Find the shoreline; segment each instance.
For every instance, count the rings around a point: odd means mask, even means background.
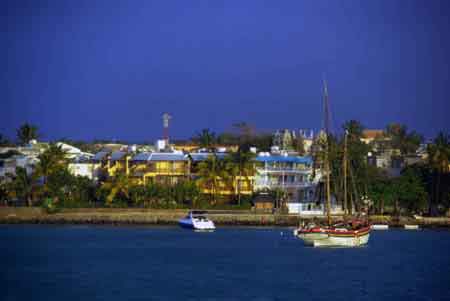
[[[40,207],[0,207],[0,224],[67,224],[75,225],[79,224],[106,225],[152,225],[169,226],[178,224],[178,220],[187,214],[188,210],[182,209],[152,209],[130,208],[83,208],[63,209],[56,213],[48,213]],[[247,210],[209,210],[209,217],[218,225],[223,226],[250,226],[293,227],[297,226],[302,221],[306,221],[315,218],[320,221],[325,221],[324,217],[303,216],[283,214],[257,213]],[[450,217],[424,217],[417,219],[410,217],[370,216],[369,218],[372,224],[388,224],[389,227],[396,228],[402,227],[406,224],[418,225],[422,228],[450,228]],[[342,220],[342,216],[333,216],[333,222],[337,222]]]

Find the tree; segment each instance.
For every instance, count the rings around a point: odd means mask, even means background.
[[[181,183],[183,190],[183,201],[189,201],[192,207],[196,208],[197,203],[200,198],[200,192],[198,187],[194,181],[188,180],[181,182]]]
[[[38,134],[38,129],[36,126],[26,123],[25,122],[17,131],[17,135],[19,142],[23,145],[29,143],[30,140],[37,139],[39,135]]]
[[[429,144],[427,148],[428,156],[428,165],[432,173],[432,185],[430,203],[429,208],[430,214],[441,201],[444,196],[442,185],[442,180],[444,175],[448,175],[449,172],[450,148],[450,138],[446,133],[440,132],[434,140],[433,143]],[[450,183],[447,182],[447,187]],[[448,180],[448,176],[446,177]]]
[[[296,151],[297,151],[300,156],[304,156],[305,154],[305,144],[304,137],[301,135],[300,135],[294,139],[294,147]]]
[[[357,210],[360,205],[360,195],[362,194],[367,195],[370,180],[368,174],[367,154],[371,150],[370,146],[365,143],[361,140],[364,127],[359,121],[351,120],[344,123],[343,128],[346,132],[347,138],[347,152],[349,184],[349,193],[350,199]],[[344,142],[340,142],[341,148],[342,150],[344,146]]]
[[[74,200],[81,205],[86,204],[91,204],[95,197],[96,186],[94,182],[90,179],[86,177],[82,176],[71,176],[74,178],[71,193],[73,201]]]
[[[255,154],[249,151],[249,149],[244,147],[239,147],[237,152],[231,154],[231,164],[237,167],[232,171],[237,171],[237,176],[234,183],[237,183],[237,189],[238,205],[242,204],[241,203],[241,184],[243,179],[248,182],[250,181],[250,177],[254,174],[255,170],[254,160]],[[233,169],[233,167],[230,168]]]
[[[129,194],[130,183],[128,177],[124,174],[118,174],[112,178],[112,181],[108,182],[104,182],[101,187],[100,195],[104,196],[106,205],[111,206],[115,200],[127,201],[130,199]]]
[[[272,145],[272,134],[262,132],[264,133],[258,133],[257,135],[253,136],[249,144],[249,145],[254,146],[260,151],[270,151],[270,149]]]
[[[200,147],[208,149],[212,149],[214,145],[216,142],[216,136],[214,132],[207,128],[203,129],[202,130],[193,140],[197,142],[200,146]]]
[[[34,179],[32,175],[28,175],[26,169],[21,167],[16,167],[15,175],[13,178],[12,186],[17,197],[21,199],[26,201],[28,206],[32,206],[32,195],[35,187],[34,183]]]
[[[48,149],[46,149],[43,153],[38,156],[39,162],[36,169],[36,174],[42,177],[44,185],[43,186],[44,192],[44,196],[48,190],[47,179],[52,173],[62,169],[67,169],[67,165],[66,152],[59,146],[55,144],[51,144]]]
[[[69,172],[67,168],[60,167],[53,170],[45,179],[45,186],[44,195],[53,199],[53,202],[62,206],[66,206],[68,204],[73,204],[74,200],[72,193],[75,182],[75,177]]]
[[[395,190],[393,181],[384,175],[380,175],[379,177],[374,178],[370,186],[369,185],[368,196],[373,203],[375,207],[375,211],[379,214],[384,215],[385,205],[392,205],[396,198]]]
[[[238,136],[233,133],[226,132],[219,134],[217,137],[217,144],[221,145],[225,145],[229,146],[231,145],[235,145],[239,144],[239,136]]]
[[[394,187],[396,191],[397,195],[396,196],[398,200],[401,207],[406,209],[410,212],[421,212],[424,208],[426,204],[426,199],[427,195],[426,193],[425,186],[420,177],[413,168],[406,168],[402,173],[400,177],[394,180]]]
[[[228,175],[228,184],[233,192],[234,196],[237,197],[238,193],[238,187],[237,183],[239,175],[239,167],[236,163],[234,154],[228,154],[224,159],[224,166]]]
[[[244,122],[233,123],[233,127],[237,133],[237,134],[239,138],[239,146],[245,145],[249,145],[252,139],[255,135],[255,130],[254,126],[251,125]]]
[[[212,154],[207,157],[207,159],[199,163],[198,168],[198,174],[199,178],[198,180],[199,184],[205,187],[210,191],[211,201],[214,205],[217,201],[217,192],[218,186],[220,181],[225,183],[229,179],[229,175],[226,171],[226,169],[224,165],[224,161],[219,159],[216,154]]]
[[[6,205],[7,205],[7,200],[9,199],[10,193],[10,183],[8,183],[1,178],[3,177],[0,177],[0,204],[3,203]]]
[[[135,205],[143,205],[147,197],[147,187],[140,185],[134,185],[129,188],[129,194],[131,202]]]
[[[395,123],[391,123],[386,127],[385,134],[390,140],[391,149],[395,150],[399,150],[401,155],[403,156],[408,154],[413,153],[417,150],[420,144],[423,139],[417,132],[414,131],[408,132],[407,126]]]

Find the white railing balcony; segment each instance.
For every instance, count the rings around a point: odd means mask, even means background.
[[[259,173],[296,173],[307,174],[312,172],[312,170],[310,169],[303,169],[284,167],[268,167],[266,168],[258,168],[257,171]]]
[[[275,181],[256,181],[255,183],[255,187],[259,187],[278,188],[302,188],[311,187],[311,183],[307,182],[285,182],[283,183]]]

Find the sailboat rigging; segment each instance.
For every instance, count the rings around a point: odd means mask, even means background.
[[[317,247],[322,247],[326,246],[331,247],[353,247],[363,245],[368,243],[371,229],[368,223],[360,220],[354,219],[350,221],[332,225],[331,212],[331,202],[330,179],[331,170],[330,166],[329,149],[330,138],[329,125],[329,115],[328,92],[326,81],[324,81],[324,112],[325,116],[324,125],[325,139],[323,170],[322,174],[325,178],[326,200],[325,204],[326,208],[327,222],[327,226],[322,226],[314,224],[309,224],[300,227],[294,231],[294,234],[304,241],[305,245],[311,245]],[[344,137],[344,156],[343,160],[344,184],[344,217],[347,218],[347,213],[348,209],[347,198],[347,138],[347,130]]]

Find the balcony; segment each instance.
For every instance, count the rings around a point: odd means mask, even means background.
[[[279,166],[281,167],[273,166],[267,166],[269,167],[261,168],[257,168],[257,172],[260,173],[273,173],[282,174],[282,173],[286,174],[290,173],[305,174],[311,173],[311,169],[307,169],[291,167],[285,167]]]
[[[159,168],[152,166],[151,166],[146,169],[147,172],[150,172],[158,174],[179,174],[183,175],[188,174],[188,169],[186,168],[174,167],[176,168]]]
[[[294,182],[288,182],[270,181],[266,181],[262,180],[264,181],[256,181],[255,184],[255,188],[261,188],[265,187],[270,188],[303,188],[312,187],[311,183],[307,182],[302,182],[298,181]]]

